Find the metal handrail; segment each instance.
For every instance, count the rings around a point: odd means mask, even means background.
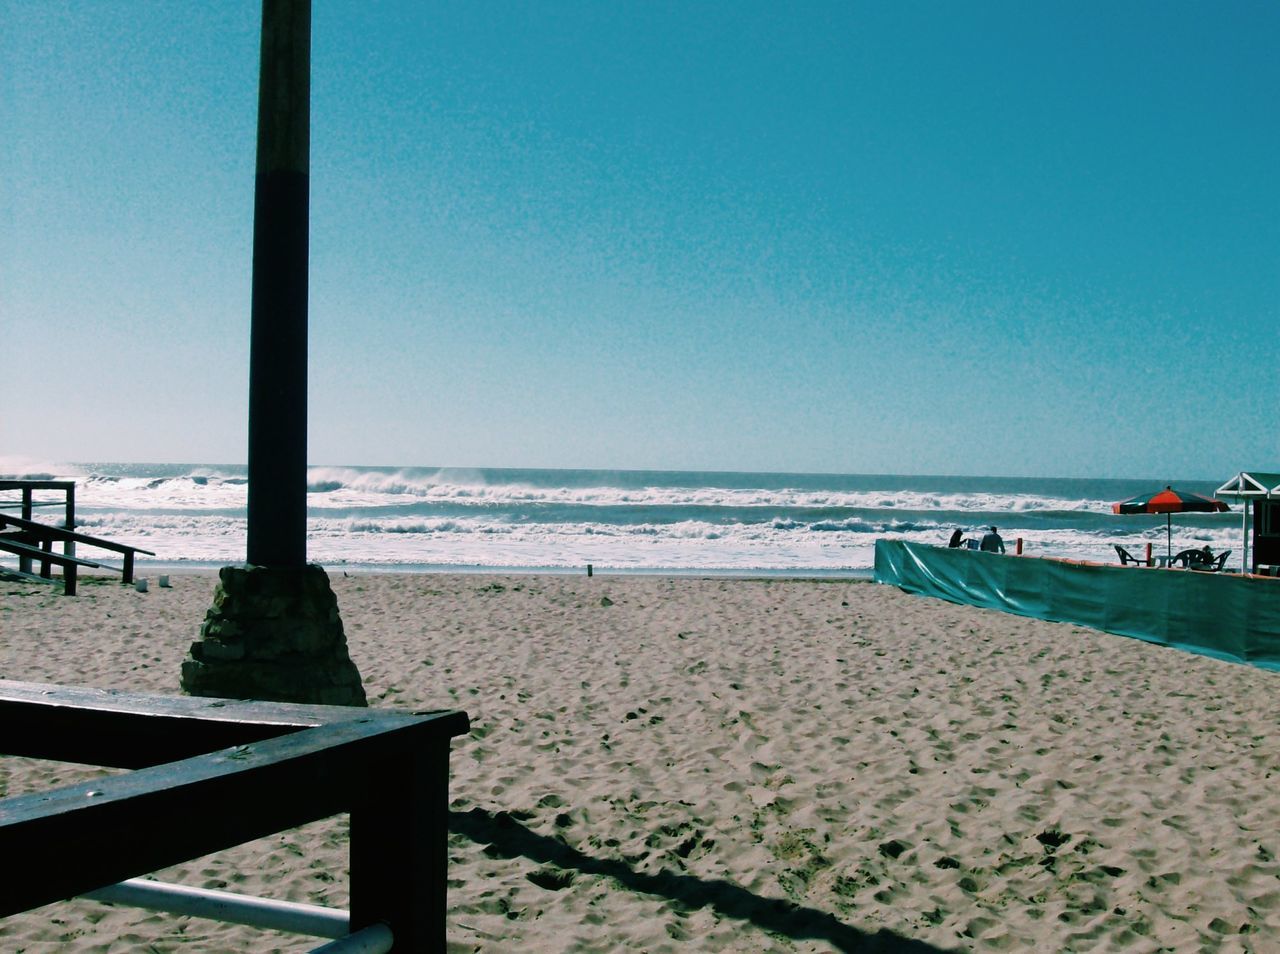
[[[212,889],[135,878],[86,893],[82,897],[103,902],[245,925],[262,929],[334,939],[345,937],[350,933],[350,917],[347,911],[316,905],[250,896]]]
[[[335,941],[313,950],[312,954],[384,954],[392,949],[395,937],[387,924],[374,924],[354,933],[350,933],[350,916],[347,911],[316,905],[250,896],[229,892],[137,878],[87,893],[81,897],[106,903],[130,906],[184,916],[198,917],[262,929],[327,938]]]

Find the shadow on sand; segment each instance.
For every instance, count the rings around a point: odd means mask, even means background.
[[[709,906],[722,916],[749,922],[761,929],[796,940],[823,940],[839,951],[860,954],[887,954],[904,951],[913,954],[937,954],[944,949],[881,930],[872,935],[846,925],[830,914],[778,899],[764,898],[731,883],[665,871],[655,874],[638,873],[623,861],[592,857],[557,839],[530,830],[510,814],[476,808],[467,812],[449,811],[449,829],[483,846],[492,857],[511,858],[522,856],[538,863],[557,866],[569,875],[562,880],[530,878],[537,884],[551,888],[567,886],[574,872],[612,878],[627,889],[666,897],[687,911]]]

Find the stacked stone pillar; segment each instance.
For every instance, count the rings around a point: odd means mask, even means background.
[[[350,657],[337,602],[324,569],[313,564],[298,568],[231,566],[221,568],[212,605],[181,669],[182,689],[194,695],[321,704],[365,706],[366,699],[358,669]]]

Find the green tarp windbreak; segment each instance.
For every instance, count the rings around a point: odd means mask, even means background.
[[[1005,555],[882,539],[875,546],[875,581],[898,586],[910,592],[1051,621],[1068,622],[1222,659],[1280,672],[1280,580],[1232,574],[1141,568]]]

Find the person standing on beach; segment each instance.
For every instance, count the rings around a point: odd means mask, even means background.
[[[992,552],[1005,553],[1005,547],[1002,539],[995,526],[991,526],[988,531],[983,537],[979,548],[983,551]]]

